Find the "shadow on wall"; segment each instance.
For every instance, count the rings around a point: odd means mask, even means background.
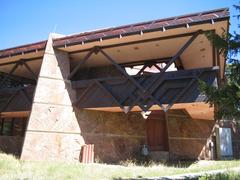
[[[205,120],[201,120],[193,119],[185,113],[181,112],[173,112],[172,110],[168,112],[168,120],[169,136],[171,160],[179,159],[177,160],[186,159],[199,159],[197,160],[206,159],[217,159],[216,140],[216,128],[221,127],[228,127],[232,129],[233,149],[234,158],[239,158],[240,154],[240,141],[238,140],[240,137],[240,129],[236,122],[230,121],[223,121]]]
[[[78,141],[79,159],[81,162],[81,146],[85,144],[94,144],[95,161],[99,162],[116,163],[116,162],[130,158],[135,158],[138,154],[139,146],[146,143],[146,138],[145,121],[142,117],[140,113],[128,113],[128,114],[112,112],[104,112],[89,110],[82,110],[74,106],[75,101],[79,97],[76,97],[76,90],[71,87],[70,81],[66,80],[70,72],[70,68],[65,67],[70,66],[69,62],[61,60],[64,59],[68,59],[67,54],[57,51],[57,58],[58,62],[63,78],[65,79],[64,83],[70,99],[73,106],[73,117],[72,121],[77,121],[80,131],[76,141]]]
[[[145,144],[146,142],[146,138],[145,121],[142,117],[140,113],[128,113],[130,114],[111,112],[104,112],[89,110],[81,110],[75,107],[74,111],[77,117],[78,122],[81,129],[81,134],[86,144],[94,144],[95,162],[116,163],[123,160],[138,158],[140,145]]]
[[[169,140],[170,160],[183,160],[188,159],[192,160],[203,159],[211,159],[211,154],[210,150],[209,143],[212,138],[215,121],[211,120],[197,120],[193,119],[183,111],[179,110],[170,110],[168,113],[168,124],[169,136]]]

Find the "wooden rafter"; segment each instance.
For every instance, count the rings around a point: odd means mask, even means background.
[[[158,87],[165,81],[164,74],[169,67],[179,59],[182,54],[191,44],[198,36],[200,34],[204,32],[200,30],[200,31],[195,32],[176,54],[168,61],[166,65],[162,68],[153,63],[152,64],[146,63],[140,70],[137,74],[141,74],[147,67],[151,66],[155,66],[160,72],[151,82],[147,87],[143,87],[144,80],[139,82],[137,81],[125,71],[123,69],[120,65],[116,63],[114,59],[107,54],[101,47],[94,47],[74,69],[70,74],[69,78],[72,78],[80,68],[82,64],[86,63],[86,62],[93,53],[101,53],[107,60],[111,62],[122,75],[133,85],[134,85],[134,89],[128,95],[128,96],[120,100],[115,97],[99,80],[95,80],[93,83],[97,85],[97,86],[111,97],[116,104],[127,113],[135,106],[138,105],[143,111],[147,111],[152,105],[156,104],[160,106],[166,112],[175,102],[191,85],[195,81],[190,81],[186,87],[181,91],[180,95],[174,98],[172,102],[165,107],[160,100],[156,99],[153,94]],[[128,98],[132,98],[133,100],[131,104],[127,107],[122,106]],[[81,97],[81,98],[87,93],[86,89]],[[137,98],[133,97],[134,94],[137,94]]]
[[[31,82],[31,84],[34,84],[37,79],[37,75],[35,74],[31,68],[26,62],[26,60],[22,60],[18,61],[15,61],[15,63],[13,67],[12,68],[9,73],[2,73],[5,75],[3,79],[0,82],[0,87],[4,87],[4,84],[7,79],[14,79],[18,81],[19,82],[24,82],[22,83],[26,82],[23,80],[27,80],[27,82]],[[24,78],[16,76],[13,75],[13,74],[17,69],[19,66],[23,66],[31,73],[34,78],[34,80],[28,79],[29,78]],[[6,65],[8,64],[2,64],[2,66]],[[13,64],[12,61],[11,64]]]

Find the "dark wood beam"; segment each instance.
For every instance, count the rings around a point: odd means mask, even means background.
[[[27,103],[31,106],[32,102],[31,98],[29,96],[25,90],[26,89],[21,89],[20,92],[23,98],[24,97],[26,99]]]
[[[139,75],[143,72],[144,72],[144,71],[148,66],[146,64],[139,70],[140,71],[136,74]]]
[[[10,75],[9,73],[1,72],[0,73],[1,74],[4,76],[6,76],[11,79],[18,82],[25,84],[30,84],[35,85],[36,84],[36,80],[27,78],[21,76],[11,75],[13,74]]]
[[[17,68],[18,68],[19,64],[20,63],[18,63],[14,65],[11,70],[10,69],[9,75],[12,75]],[[5,76],[0,82],[0,88],[8,78],[10,76]]]
[[[214,45],[212,45],[212,65],[215,66],[216,66],[217,62],[216,64],[216,49]]]
[[[175,55],[166,65],[159,74],[160,76],[160,77],[155,79],[145,90],[144,92],[148,92],[146,94],[147,97],[149,95],[147,94],[152,94],[159,86],[164,80],[163,77],[163,75],[165,72],[180,56],[198,36],[198,35],[202,33],[202,31],[198,31],[193,35],[191,37],[182,47]],[[131,103],[129,110],[130,112],[131,108],[133,108],[136,103],[143,97],[139,96]],[[158,102],[157,104],[166,112],[167,110],[162,104],[157,101]]]
[[[31,73],[35,80],[37,80],[38,77],[37,76],[29,66],[26,62],[23,62],[23,64],[27,70]]]
[[[90,50],[91,51],[87,53],[85,57],[81,60],[73,70],[68,77],[68,79],[70,79],[75,75],[82,65],[86,63],[86,62],[89,58],[95,51],[95,48],[93,48]]]
[[[167,105],[166,110],[166,111],[170,109],[173,105],[173,104],[179,100],[184,94],[193,84],[193,83],[197,81],[198,77],[200,77],[202,73],[201,72],[198,76],[197,78],[197,76],[190,81],[187,85],[188,86],[185,86],[181,92],[177,94],[178,95],[174,97],[171,102]]]
[[[11,133],[10,131],[12,137],[14,134],[14,126],[15,118],[12,118],[11,121]]]
[[[160,73],[162,69],[163,68],[161,68],[156,64],[154,64],[154,68],[155,66],[159,71]]]
[[[4,123],[5,119],[3,118],[1,118],[1,135],[3,135],[3,131]]]
[[[183,63],[182,65],[182,60],[181,56],[179,56],[178,60],[175,61],[175,65],[178,70],[184,70]]]
[[[18,91],[17,91],[11,95],[8,99],[7,101],[4,105],[0,110],[0,112],[3,112],[9,105],[15,96],[17,95]]]
[[[120,63],[119,65],[123,66],[124,67],[129,67],[133,66],[142,65],[145,63],[149,62],[150,63],[167,63],[170,59],[171,61],[172,57],[162,57],[164,58],[149,59],[145,59],[136,61],[132,60],[127,60],[131,62],[127,63]]]

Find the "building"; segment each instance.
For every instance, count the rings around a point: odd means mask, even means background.
[[[213,158],[217,149],[214,145],[215,129],[220,125],[215,123],[214,114],[214,108],[205,103],[206,97],[200,93],[198,86],[198,79],[202,80],[213,86],[220,87],[224,79],[225,59],[208,40],[204,34],[211,32],[221,34],[229,29],[229,12],[227,8],[163,19],[65,36],[51,33],[48,40],[25,45],[0,51],[0,69],[2,73],[0,85],[1,130],[0,145],[2,151],[19,155],[22,160],[81,160],[81,148],[86,144],[93,144],[95,158],[104,162],[115,162],[131,158],[138,158],[141,146],[147,144],[151,159],[206,159]]]

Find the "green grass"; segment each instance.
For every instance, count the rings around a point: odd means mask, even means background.
[[[225,173],[221,173],[210,175],[205,175],[199,178],[199,180],[239,180],[240,178],[240,173],[238,172],[232,172],[230,171]]]
[[[92,179],[90,180],[99,179],[116,179],[134,178],[143,177],[156,177],[169,175],[173,175],[185,173],[206,171],[220,169],[227,169],[235,167],[240,167],[240,160],[224,161],[201,161],[192,163],[188,163],[164,164],[160,164],[153,163],[147,166],[138,166],[131,162],[125,163],[126,166],[117,165],[95,164],[65,163],[67,162],[30,162],[20,161],[13,156],[4,154],[0,154],[0,179],[81,179],[85,180]]]

